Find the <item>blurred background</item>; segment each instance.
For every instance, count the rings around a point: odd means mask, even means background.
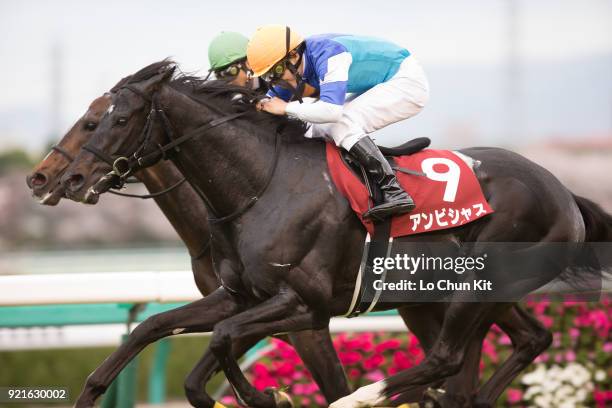
[[[248,36],[261,24],[284,23],[305,35],[327,32],[342,32],[382,37],[406,46],[422,63],[430,81],[431,100],[420,115],[376,134],[379,144],[394,145],[413,137],[428,136],[436,148],[458,148],[478,145],[503,146],[519,152],[550,170],[575,193],[588,197],[612,212],[612,42],[612,0],[546,0],[394,1],[377,2],[312,0],[307,3],[242,1],[222,2],[146,0],[129,2],[109,0],[103,2],[4,0],[0,3],[0,274],[35,274],[72,272],[190,270],[189,256],[171,227],[153,202],[104,195],[94,208],[63,200],[57,207],[43,207],[31,198],[24,176],[66,132],[94,98],[111,88],[119,79],[155,61],[172,56],[185,72],[207,74],[207,48],[211,39],[222,30],[240,31]],[[8,380],[6,366],[18,367],[21,356],[0,352],[0,386]],[[144,192],[133,186],[131,192]]]

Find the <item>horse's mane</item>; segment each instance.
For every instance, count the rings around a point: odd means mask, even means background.
[[[165,81],[169,86],[181,93],[185,94],[193,100],[208,107],[219,114],[227,115],[239,112],[245,112],[243,119],[267,128],[282,129],[283,134],[303,136],[307,126],[299,120],[290,119],[285,116],[280,116],[259,112],[255,109],[255,103],[262,94],[258,91],[232,84],[224,80],[210,80],[191,74],[182,72],[179,68],[177,63],[171,59],[167,58],[143,68],[134,74],[122,79],[111,91],[116,90],[127,84],[143,81],[161,73],[170,73]]]
[[[240,111],[246,112],[243,118],[264,127],[282,128],[284,134],[295,134],[302,137],[306,129],[305,123],[298,120],[290,119],[288,117],[259,112],[255,109],[255,104],[262,95],[259,91],[231,84],[224,80],[205,80],[199,77],[181,73],[169,82],[173,88],[189,96],[201,104],[212,107],[224,114],[231,114]]]

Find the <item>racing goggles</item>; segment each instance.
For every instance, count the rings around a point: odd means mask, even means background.
[[[272,68],[262,75],[261,74],[261,78],[266,82],[271,83],[277,81],[281,79],[284,73],[287,68],[287,60],[281,60],[281,61],[272,66]]]
[[[242,62],[238,62],[230,65],[221,69],[215,70],[214,73],[216,78],[221,79],[229,78],[237,76],[241,70],[243,70],[248,73],[248,70]]]

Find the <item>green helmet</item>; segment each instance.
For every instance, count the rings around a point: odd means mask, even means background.
[[[233,32],[222,32],[215,37],[209,45],[208,52],[209,61],[211,70],[215,70],[229,65],[239,60],[246,58],[246,50],[249,39],[247,37],[239,33]]]

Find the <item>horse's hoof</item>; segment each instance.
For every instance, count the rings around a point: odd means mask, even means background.
[[[274,397],[275,403],[277,408],[295,408],[290,396],[286,392],[270,387],[265,390],[266,393],[271,395]]]

